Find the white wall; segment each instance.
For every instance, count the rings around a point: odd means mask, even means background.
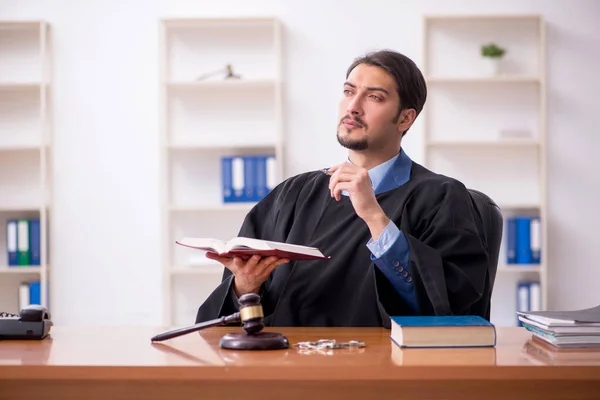
[[[173,17],[277,15],[284,23],[287,135],[286,173],[293,174],[343,160],[345,153],[335,141],[334,131],[340,87],[346,67],[354,57],[374,48],[389,47],[403,52],[420,64],[422,40],[421,20],[423,13],[540,13],[548,22],[549,141],[550,307],[577,308],[600,303],[600,272],[596,228],[600,222],[596,209],[600,192],[600,157],[596,156],[600,141],[597,126],[600,56],[595,49],[600,48],[600,2],[593,0],[547,1],[543,0],[477,1],[460,0],[398,1],[315,1],[161,1],[157,0],[19,1],[0,0],[0,20],[45,19],[51,24],[54,50],[55,176],[53,256],[52,274],[53,284],[52,308],[58,324],[160,324],[161,304],[158,169],[158,18]],[[421,161],[419,123],[407,137],[404,146],[415,161]],[[321,150],[317,155],[312,150],[317,142]]]

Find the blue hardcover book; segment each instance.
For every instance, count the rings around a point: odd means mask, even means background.
[[[40,231],[40,219],[35,220],[30,220],[30,233],[29,231],[30,237],[30,265],[40,266],[41,254]]]
[[[29,287],[30,285],[30,304],[34,304],[41,305],[41,297],[40,284],[39,280],[34,282],[30,282]]]
[[[530,229],[531,225],[531,218],[526,216],[516,217],[516,264],[532,264],[531,249]]]
[[[513,216],[507,219],[507,233],[506,242],[507,260],[507,264],[516,264],[516,246],[517,242],[516,233],[516,220]]]
[[[221,158],[221,171],[222,193],[222,198],[224,203],[229,203],[234,201],[234,197],[232,183],[232,157],[225,156]]]
[[[7,220],[7,232],[6,241],[8,262],[8,266],[18,266],[18,253],[17,255],[18,247],[17,222],[15,219]]]
[[[391,332],[390,337],[394,343],[401,347],[491,347],[496,345],[496,333],[495,326],[485,319],[474,315],[466,315],[462,316],[390,316]]]

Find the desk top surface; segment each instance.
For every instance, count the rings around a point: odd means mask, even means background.
[[[360,340],[366,343],[366,348],[308,351],[293,347],[283,350],[257,351],[234,351],[220,348],[219,341],[225,333],[241,331],[239,327],[214,327],[158,343],[151,343],[150,338],[168,329],[152,327],[66,327],[54,326],[51,331],[51,337],[41,341],[0,341],[0,379],[57,379],[68,374],[69,379],[208,379],[358,379],[460,379],[524,379],[600,379],[600,351],[552,352],[531,344],[531,334],[522,328],[497,328],[498,339],[495,348],[481,348],[401,349],[390,341],[389,330],[377,328],[266,328],[264,331],[279,332],[287,337],[291,345],[300,341],[330,339],[339,341]]]

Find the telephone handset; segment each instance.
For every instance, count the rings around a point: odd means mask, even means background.
[[[44,339],[49,333],[52,324],[50,312],[44,306],[32,304],[21,309],[20,314],[0,313],[0,340],[17,340]]]

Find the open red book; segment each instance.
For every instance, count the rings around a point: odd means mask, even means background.
[[[187,247],[219,254],[220,256],[229,257],[240,257],[246,259],[256,254],[266,257],[271,256],[276,256],[279,258],[286,258],[290,260],[306,260],[329,259],[330,257],[324,256],[319,249],[312,247],[276,242],[244,237],[237,237],[225,242],[217,239],[207,238],[186,238],[176,241],[177,244]]]

